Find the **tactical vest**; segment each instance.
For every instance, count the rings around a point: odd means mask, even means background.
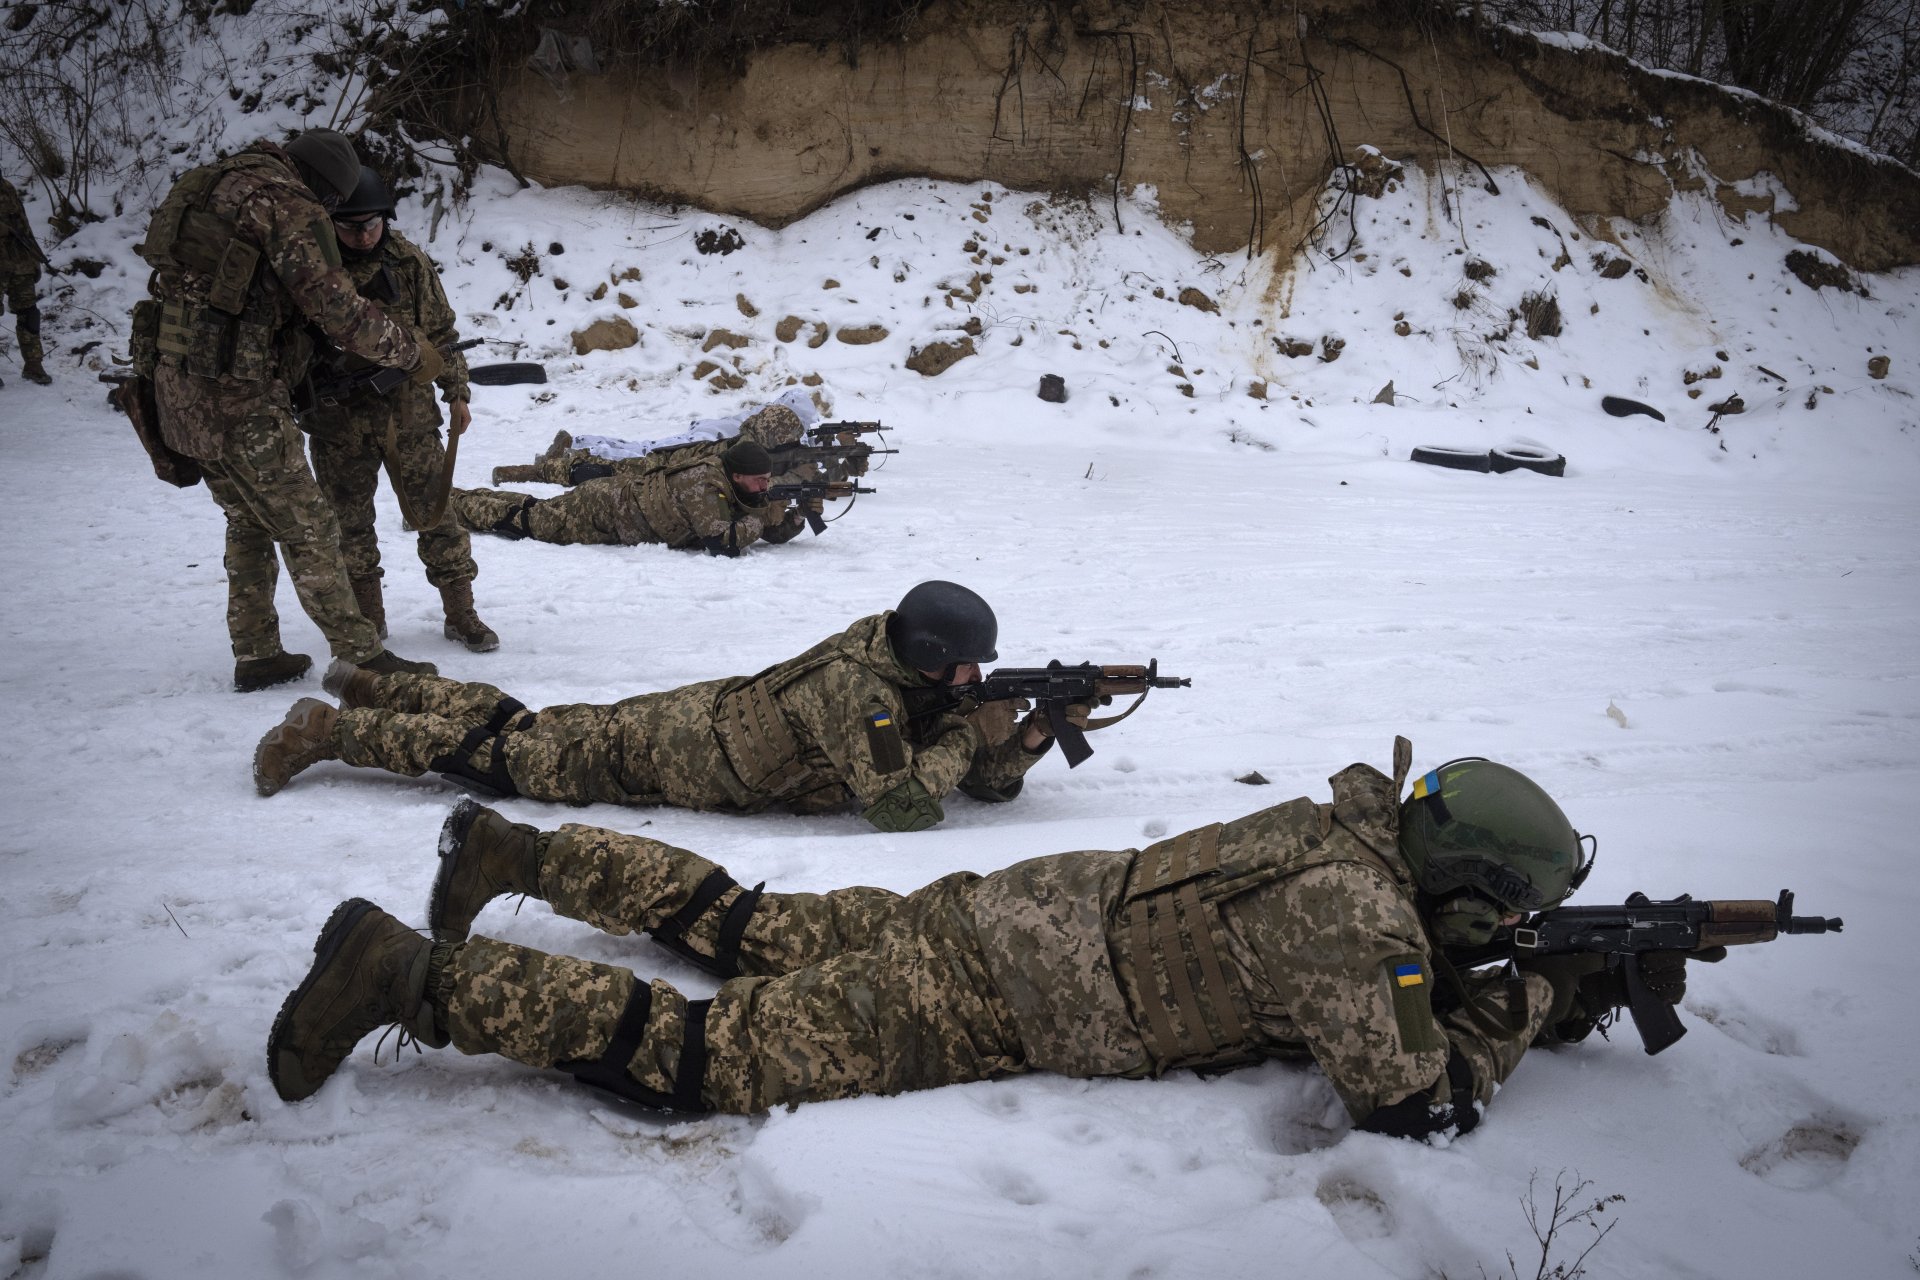
[[[258,284],[262,250],[239,235],[235,221],[208,208],[220,181],[238,172],[262,181],[284,181],[288,175],[286,164],[262,153],[243,153],[189,172],[176,182],[149,225],[141,256],[161,275],[174,277],[173,296],[161,300],[153,341],[160,360],[180,365],[193,376],[257,382],[272,376],[276,365],[274,342],[280,318],[272,298]],[[321,218],[319,234],[331,237],[331,225]],[[337,260],[337,248],[327,255]]]
[[[718,697],[714,707],[714,732],[738,779],[756,794],[775,800],[786,797],[814,775],[802,746],[775,698],[778,692],[843,656],[843,650],[829,642],[765,671]]]
[[[682,546],[698,540],[694,527],[681,507],[668,483],[669,477],[706,463],[704,457],[686,461],[677,460],[671,464],[648,472],[638,480],[637,494],[642,514],[651,530],[668,546]]]
[[[1227,959],[1226,929],[1219,904],[1318,866],[1347,862],[1370,866],[1405,884],[1395,850],[1398,797],[1412,758],[1407,739],[1396,738],[1391,782],[1367,765],[1350,766],[1332,778],[1333,804],[1300,799],[1256,816],[1265,823],[1280,822],[1278,838],[1234,840],[1226,860],[1221,859],[1222,824],[1214,824],[1150,845],[1133,857],[1110,936],[1116,952],[1128,955],[1145,1024],[1140,1030],[1158,1074],[1181,1067],[1220,1068],[1257,1059],[1249,998]],[[1356,838],[1330,841],[1336,822]]]

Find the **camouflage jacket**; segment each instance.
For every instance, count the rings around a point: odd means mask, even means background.
[[[636,477],[614,476],[604,482],[622,487],[621,504],[638,513],[653,537],[635,540],[661,541],[674,548],[719,546],[734,554],[760,540],[775,544],[791,540],[805,528],[803,513],[780,501],[756,507],[743,503],[717,456],[651,468]]]
[[[187,335],[196,354],[202,349],[197,334],[208,326],[227,323],[227,334],[204,349],[221,352],[217,373],[162,344],[156,388],[164,436],[171,447],[196,458],[217,457],[228,424],[256,415],[264,404],[289,405],[289,383],[303,376],[312,350],[304,328],[309,321],[336,347],[382,365],[405,368],[418,364],[419,350],[412,334],[359,294],[343,266],[330,218],[279,146],[261,141],[212,165],[218,172],[203,204],[206,212],[231,225],[235,239],[260,251],[260,264],[251,277],[244,315],[224,322],[208,301],[214,282],[211,274],[162,266],[153,271],[149,288],[161,308],[163,337],[170,322]]]
[[[5,180],[0,178],[0,276],[37,274],[40,267],[39,248],[18,190]]]
[[[375,250],[367,254],[343,253],[343,265],[361,296],[377,303],[391,319],[422,332],[430,343],[443,348],[459,341],[456,317],[439,278],[438,268],[426,253],[391,226]],[[447,403],[470,399],[467,361],[463,351],[447,355],[444,370],[435,381]],[[338,368],[344,371],[366,368],[374,362],[342,352],[337,359]]]
[[[995,735],[952,713],[909,720],[902,691],[929,683],[895,657],[885,635],[889,612],[864,618],[800,655],[753,676],[715,680],[627,700],[614,708],[621,758],[643,764],[647,772],[634,774],[635,794],[657,784],[666,802],[699,809],[753,812],[781,803],[798,812],[824,812],[852,804],[864,807],[911,777],[934,796],[943,797],[962,784],[996,791],[989,799],[1012,799],[1026,770],[1045,754],[1025,752],[1017,734]],[[743,721],[736,711],[757,692],[765,694],[765,722]]]
[[[1224,1068],[1269,1056],[1312,1056],[1358,1122],[1378,1108],[1430,1088],[1443,1101],[1448,1054],[1456,1047],[1473,1067],[1477,1097],[1484,1102],[1513,1069],[1545,1018],[1551,995],[1543,978],[1530,977],[1523,988],[1481,978],[1468,981],[1472,995],[1510,1021],[1511,1033],[1493,1036],[1443,996],[1437,1016],[1431,946],[1396,839],[1402,755],[1394,779],[1358,763],[1334,775],[1331,805],[1302,798],[1164,840],[1143,850],[1089,851],[1031,859],[985,877],[976,890],[973,913],[989,968],[1021,1031],[1032,1066],[1079,1076],[1156,1074],[1182,1066]]]

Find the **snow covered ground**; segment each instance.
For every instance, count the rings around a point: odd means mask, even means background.
[[[1442,1150],[1356,1133],[1315,1071],[1279,1062],[1214,1079],[1078,1082],[1042,1076],[739,1119],[670,1120],[623,1110],[555,1076],[445,1051],[375,1065],[369,1043],[310,1104],[281,1105],[265,1077],[264,1035],[333,904],[362,894],[418,921],[452,787],[321,765],[270,801],[249,787],[253,742],[317,681],[247,697],[229,691],[219,515],[204,493],[160,486],[91,378],[142,280],[136,218],[94,225],[63,249],[110,265],[50,304],[57,384],[0,389],[5,828],[0,844],[0,1277],[517,1276],[571,1270],[670,1276],[1473,1276],[1535,1273],[1523,1201],[1584,1177],[1615,1229],[1586,1261],[1595,1277],[1904,1276],[1920,1268],[1920,1105],[1910,937],[1920,902],[1910,836],[1920,780],[1920,419],[1915,400],[1920,271],[1867,279],[1870,297],[1809,289],[1781,269],[1791,241],[1695,201],[1604,246],[1509,173],[1499,195],[1413,172],[1380,200],[1357,203],[1354,252],[1276,281],[1265,261],[1199,259],[1142,197],[1112,210],[986,187],[906,181],[864,191],[779,232],[737,223],[743,249],[703,255],[693,240],[727,220],[580,191],[519,191],[494,174],[430,243],[470,333],[513,341],[473,355],[545,361],[546,388],[478,388],[462,475],[531,458],[555,432],[660,435],[819,375],[837,417],[885,419],[901,451],[828,535],[723,561],[647,548],[561,548],[477,538],[479,606],[504,646],[473,656],[441,639],[435,599],[383,494],[392,647],[541,703],[615,698],[769,665],[935,576],[969,583],[999,610],[1003,662],[1148,660],[1195,681],[1102,735],[1080,770],[1050,759],[1010,807],[955,800],[937,831],[885,837],[856,819],[504,805],[519,820],[643,829],[780,889],[918,884],[1055,850],[1126,846],[1307,793],[1353,759],[1385,766],[1396,731],[1413,738],[1417,767],[1482,753],[1527,770],[1601,843],[1585,899],[1800,895],[1800,911],[1847,918],[1844,935],[1780,940],[1692,974],[1683,1042],[1652,1059],[1624,1034],[1527,1058],[1477,1133]],[[538,906],[493,906],[480,930],[712,990],[711,982],[643,941],[603,938]],[[1466,474],[1409,464],[1411,446],[1515,444],[1565,452],[1567,476]],[[933,379],[904,368],[913,346],[956,338],[973,318],[979,353]],[[1565,335],[1529,341],[1506,313],[1542,287],[1556,291]],[[614,315],[637,326],[637,345],[576,358],[568,335]],[[807,346],[812,324],[886,327],[878,343]],[[288,647],[325,657],[318,635],[282,589]],[[1601,415],[1603,393],[1650,401],[1668,420]],[[1594,252],[1624,253],[1645,276],[1602,277]],[[744,385],[717,393],[690,376],[707,359]],[[1036,399],[1041,373],[1065,377],[1067,404]],[[1705,406],[1738,391],[1747,412],[1715,421]],[[506,262],[531,243],[537,271],[522,282]],[[1569,1262],[1592,1238],[1574,1227],[1553,1256]],[[716,327],[748,340],[703,351]]]

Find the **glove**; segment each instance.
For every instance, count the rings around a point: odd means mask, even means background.
[[[419,362],[411,372],[409,381],[416,384],[425,385],[431,384],[445,370],[445,360],[438,348],[423,332],[415,329],[414,334],[419,348],[420,356]]]
[[[1007,699],[984,703],[967,715],[966,720],[979,731],[982,746],[993,747],[1007,740],[1016,730],[1016,714],[1025,709],[1024,700]]]
[[[1553,1038],[1573,1043],[1585,1038],[1599,1022],[1629,1003],[1624,962],[1610,964],[1611,957],[1596,953],[1572,953],[1518,961],[1518,969],[1543,975],[1553,985],[1554,1001],[1545,1024]],[[1685,992],[1685,968],[1688,957],[1708,963],[1716,963],[1727,955],[1725,947],[1714,947],[1695,952],[1655,951],[1639,955],[1642,979],[1651,994],[1671,1005],[1680,1004]]]
[[[1043,705],[1030,713],[1022,726],[1023,730],[1030,727],[1044,737],[1051,737],[1053,732],[1051,724],[1051,718]],[[1092,714],[1093,703],[1071,703],[1064,709],[1069,722],[1083,727]],[[1111,700],[1104,697],[1099,700],[1103,704]]]
[[[883,794],[862,813],[863,818],[880,831],[888,833],[916,832],[930,828],[944,819],[944,810],[938,798],[933,796],[918,779],[910,778]]]
[[[1397,1102],[1377,1108],[1354,1127],[1364,1131],[1424,1142],[1452,1130],[1452,1136],[1464,1136],[1477,1126],[1481,1116],[1474,1097],[1472,1067],[1456,1046],[1450,1054],[1445,1075],[1428,1088],[1420,1090]],[[1435,1102],[1436,1093],[1445,1095],[1446,1101]]]

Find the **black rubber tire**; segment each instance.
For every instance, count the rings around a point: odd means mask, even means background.
[[[503,362],[472,367],[469,371],[469,382],[481,385],[520,385],[543,384],[547,381],[546,371],[542,364],[535,362]]]
[[[1491,468],[1497,474],[1523,469],[1550,476],[1564,476],[1566,461],[1565,456],[1527,447],[1517,447],[1509,449],[1495,449],[1490,452]]]
[[[1492,471],[1492,458],[1489,452],[1472,452],[1468,450],[1436,446],[1414,447],[1410,455],[1412,461],[1445,468],[1485,473]]]
[[[1658,410],[1641,402],[1610,395],[1603,397],[1601,404],[1602,410],[1612,416],[1621,417],[1639,414],[1651,417],[1659,421],[1665,422],[1665,415]]]

